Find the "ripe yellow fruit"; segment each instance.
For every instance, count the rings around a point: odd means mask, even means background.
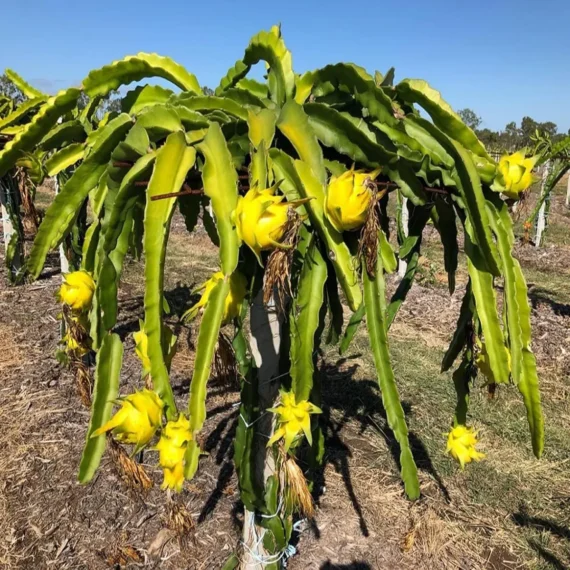
[[[521,192],[530,187],[534,181],[532,171],[539,157],[537,156],[525,158],[524,152],[519,151],[509,155],[503,155],[499,161],[498,170],[498,182],[505,188],[500,191],[508,197],[514,199],[518,199]]]
[[[288,211],[292,204],[283,201],[285,196],[275,194],[276,186],[261,191],[256,188],[251,188],[246,194],[238,199],[237,207],[232,215],[239,238],[251,248],[259,259],[261,251],[275,248],[280,245],[288,218]]]
[[[247,292],[247,282],[244,276],[236,270],[230,277],[230,289],[225,302],[223,320],[223,324],[226,324],[239,315],[243,301]],[[198,303],[191,308],[183,315],[183,319],[191,320],[196,317],[200,308],[204,307],[207,303],[213,290],[219,281],[224,280],[224,274],[221,272],[215,272],[212,277],[195,290],[198,291],[204,290]]]
[[[181,491],[184,480],[184,459],[188,442],[192,439],[192,435],[188,418],[181,414],[177,421],[169,421],[162,431],[161,437],[155,448],[159,453],[159,463],[163,469],[164,477],[162,488],[170,488],[176,491]]]
[[[120,443],[136,444],[135,453],[143,448],[152,438],[162,423],[162,412],[165,404],[154,391],[144,389],[141,391],[137,391],[120,400],[121,407],[113,417],[104,425],[93,433],[92,437],[98,436],[111,430]]]
[[[294,392],[281,392],[281,405],[275,408],[271,408],[268,410],[277,415],[278,428],[268,442],[268,447],[283,437],[285,440],[285,452],[289,449],[297,435],[303,432],[309,444],[312,444],[312,434],[310,424],[310,415],[323,413],[318,407],[306,400],[301,401],[297,403]]]
[[[87,271],[81,270],[70,273],[64,275],[64,281],[59,290],[59,298],[62,303],[66,304],[76,311],[87,311],[91,306],[92,299],[95,289],[95,282]]]
[[[477,434],[474,430],[463,425],[458,425],[449,432],[448,437],[446,452],[459,462],[462,469],[466,466],[465,465],[473,460],[478,461],[484,458],[485,454],[476,451],[475,447],[478,442],[477,438]]]
[[[356,171],[352,169],[347,171],[338,177],[332,177],[327,188],[324,205],[326,216],[337,231],[341,232],[359,229],[366,221],[373,190],[370,187],[370,183],[380,174],[380,168],[369,173],[361,170]]]

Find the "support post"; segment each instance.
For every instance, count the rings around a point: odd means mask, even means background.
[[[566,198],[565,203],[566,207],[570,207],[570,170],[568,173],[567,183],[567,187]]]
[[[251,350],[258,372],[258,385],[259,409],[263,410],[272,406],[277,399],[279,386],[279,356],[282,332],[282,320],[277,313],[274,296],[266,307],[263,302],[263,289],[254,298],[251,308],[251,327],[250,342]],[[245,509],[242,538],[244,547],[244,553],[240,566],[240,570],[264,570],[271,554],[265,551],[263,544],[265,529],[256,524],[254,512]],[[271,414],[266,414],[257,421],[254,438],[255,460],[255,475],[260,485],[264,486],[267,480],[275,471],[275,465],[272,453],[268,453],[266,445],[273,432],[274,421]]]
[[[14,226],[14,219],[19,216],[19,196],[16,189],[13,184],[4,184],[5,181],[0,180],[0,199],[6,259],[8,259],[10,242],[15,234],[19,233],[19,228]],[[23,243],[19,243],[16,250],[13,255],[9,270],[12,276],[16,276],[22,267],[23,257]],[[11,176],[13,172],[9,172],[6,176]]]
[[[59,247],[60,266],[62,275],[69,272],[69,261],[66,255],[65,250],[65,245],[64,247],[65,240],[63,240]],[[56,195],[59,194],[60,190],[58,177],[57,175],[53,177],[55,191]]]
[[[547,200],[550,198],[546,198],[542,203],[538,215],[536,224],[535,243],[535,247],[540,247],[542,236],[546,227],[546,214]],[[544,166],[543,172],[542,173],[541,190],[539,197],[540,200],[544,193],[546,188],[546,184],[550,171],[550,161],[547,161]]]

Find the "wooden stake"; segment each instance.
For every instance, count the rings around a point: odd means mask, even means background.
[[[267,409],[274,404],[278,395],[279,383],[278,379],[282,321],[277,311],[274,296],[266,306],[263,299],[263,290],[260,290],[253,301],[251,309],[251,332],[250,336],[251,352],[258,370],[258,381],[259,409]],[[265,560],[272,556],[263,548],[263,536],[266,530],[255,523],[255,513],[245,509],[242,538],[244,546],[244,554],[240,566],[241,570],[263,570],[266,566]],[[268,478],[275,473],[275,464],[273,455],[266,445],[273,432],[274,422],[272,414],[267,414],[260,418],[256,425],[253,445],[255,455],[255,476],[263,487]]]

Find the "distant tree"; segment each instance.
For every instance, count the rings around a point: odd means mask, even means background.
[[[530,117],[526,116],[522,118],[520,130],[521,138],[521,143],[523,147],[532,143],[531,137],[535,134],[539,127],[539,123]]]
[[[16,103],[20,103],[24,100],[24,96],[21,92],[4,73],[0,77],[0,95],[4,95],[13,99]]]
[[[540,123],[539,126],[539,130],[541,130],[549,134],[553,139],[556,137],[558,129],[557,125],[555,123],[548,121],[549,122]]]
[[[499,140],[499,133],[495,132],[488,128],[477,130],[477,135],[486,147],[490,150],[500,149]]]
[[[96,112],[97,116],[101,119],[107,112],[121,112],[121,99],[119,94],[117,91],[113,91],[100,102]],[[78,102],[78,108],[80,111],[84,109],[89,102],[89,97],[82,91],[80,94]]]
[[[116,91],[109,93],[109,95],[102,101],[100,109],[103,114],[109,112],[121,112],[121,98],[120,94]]]
[[[206,85],[203,89],[204,95],[209,96],[211,96],[215,94],[214,90],[207,86]]]
[[[465,124],[473,130],[477,130],[481,124],[482,120],[471,108],[465,108],[458,111],[459,115]]]

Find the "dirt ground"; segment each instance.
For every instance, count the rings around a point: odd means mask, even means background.
[[[567,568],[570,561],[570,445],[568,435],[570,427],[570,246],[549,243],[543,250],[520,246],[518,252],[529,281],[533,313],[534,349],[538,359],[547,423],[547,448],[540,463],[531,457],[523,410],[515,389],[500,392],[497,401],[489,402],[484,391],[473,393],[472,416],[488,458],[462,473],[444,454],[445,432],[453,413],[454,397],[449,375],[439,375],[439,362],[455,326],[462,290],[450,298],[441,279],[441,257],[428,238],[424,267],[391,332],[391,347],[420,471],[422,499],[412,504],[405,499],[393,456],[396,448],[385,422],[367,348],[366,332],[360,331],[347,359],[328,349],[321,360],[321,371],[327,383],[323,418],[327,439],[327,454],[321,482],[316,492],[317,516],[313,523],[302,523],[293,543],[298,553],[287,562],[290,569],[353,570],[405,568],[426,569],[464,569]],[[61,282],[57,257],[51,256],[39,281],[14,288],[8,285],[0,254],[0,534],[0,569],[90,569],[119,568],[218,569],[239,544],[242,512],[232,460],[232,438],[236,425],[238,394],[232,386],[211,384],[204,444],[209,455],[201,461],[197,477],[178,495],[167,496],[160,489],[161,476],[155,453],[146,451],[141,461],[155,485],[145,492],[128,487],[122,479],[118,463],[108,451],[92,484],[82,487],[75,478],[90,413],[81,404],[74,375],[54,358],[59,337],[58,304],[54,295]],[[167,297],[174,313],[188,302],[189,288],[216,269],[215,252],[204,235],[186,236],[179,222],[174,229],[167,261]],[[140,385],[140,369],[134,355],[132,335],[143,312],[141,267],[133,262],[126,268],[121,291],[119,334],[126,342],[121,391]],[[182,341],[171,369],[176,396],[185,402],[192,370],[194,331],[177,327]],[[554,210],[570,232],[570,221],[558,196]]]

